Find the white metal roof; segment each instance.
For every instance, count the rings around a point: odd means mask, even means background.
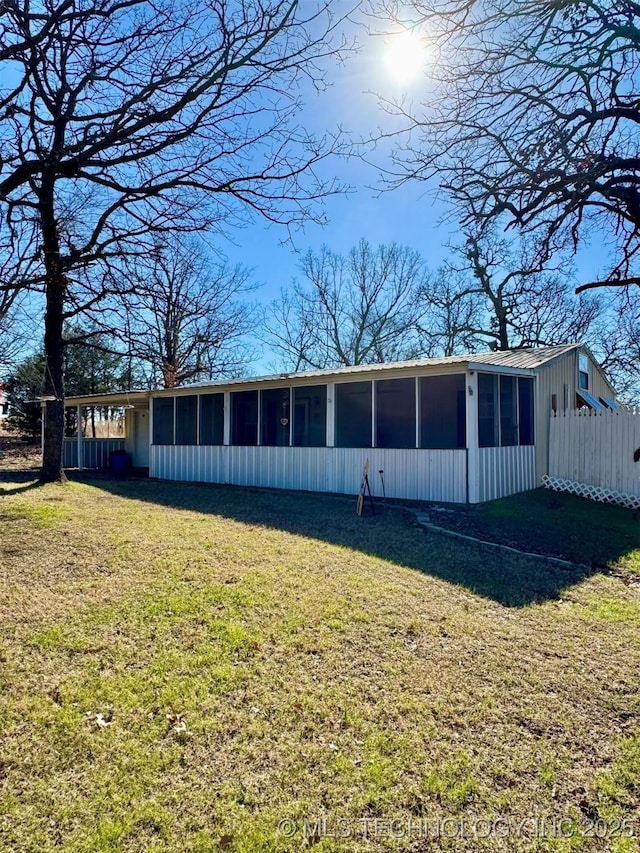
[[[448,368],[459,366],[464,369],[477,370],[484,367],[524,374],[531,374],[556,359],[581,348],[588,349],[579,343],[562,345],[468,354],[426,359],[371,364],[297,372],[286,372],[275,374],[212,381],[164,389],[99,394],[66,398],[67,405],[125,405],[144,402],[149,396],[184,394],[192,390],[243,385],[251,385],[288,380],[304,381],[336,378],[354,375],[435,368]]]
[[[134,390],[128,391],[99,393],[87,395],[75,396],[70,396],[65,398],[65,405],[69,406],[88,405],[99,405],[119,407],[125,407],[143,403],[148,399],[150,392],[147,390]]]
[[[280,381],[290,379],[301,380],[348,376],[354,374],[394,371],[418,368],[459,366],[474,369],[483,365],[526,371],[533,371],[554,359],[580,347],[580,343],[555,346],[459,355],[454,356],[393,362],[389,362],[297,372],[287,372],[258,376],[219,380],[180,386],[180,389],[160,389],[153,391],[153,395],[164,394],[175,394],[177,390],[183,391],[214,387]]]

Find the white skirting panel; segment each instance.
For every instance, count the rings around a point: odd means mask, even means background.
[[[101,438],[83,438],[82,442],[83,468],[107,468],[109,463],[109,456],[112,451],[124,449],[124,439],[118,438]],[[78,442],[76,437],[63,439],[63,468],[78,468]]]
[[[535,446],[515,446],[511,447],[479,448],[478,452],[479,461],[478,482],[479,491],[478,500],[482,502],[491,500],[532,489],[536,487],[535,461]]]
[[[466,480],[466,450],[401,450],[281,447],[185,446],[155,446],[151,448],[150,476],[162,479],[216,483],[350,494],[358,493],[365,459],[370,461],[370,483],[374,495],[381,495],[382,491],[379,470],[383,469],[387,496],[394,498],[463,503],[467,501]]]

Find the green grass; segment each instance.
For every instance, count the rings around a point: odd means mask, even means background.
[[[555,493],[545,489],[539,489],[491,502],[458,513],[434,512],[432,516],[435,523],[528,551],[552,555],[597,569],[607,568],[633,575],[640,575],[640,516],[629,509],[608,505],[569,495]]]
[[[628,820],[638,835],[640,756],[640,598],[637,587],[605,574],[570,570],[429,533],[400,509],[357,519],[353,504],[321,496],[139,481],[82,483],[37,488],[7,480],[0,484],[2,595],[0,599],[0,849],[17,853],[214,853],[298,853],[311,845],[318,851],[615,851],[636,851],[638,838],[624,838]],[[510,837],[444,838],[453,826],[500,819],[512,828]],[[529,819],[566,821],[571,837],[514,827]],[[416,828],[448,820],[441,838],[421,838]],[[591,837],[590,823],[602,830],[604,820],[609,837]]]

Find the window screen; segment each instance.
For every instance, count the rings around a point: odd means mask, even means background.
[[[174,397],[162,397],[153,399],[153,443],[157,445],[170,445],[174,444]]]
[[[222,445],[224,441],[224,393],[216,393],[214,394],[204,394],[200,396],[200,445]]]
[[[517,445],[532,445],[534,441],[534,388],[533,379],[502,375],[478,374],[478,438],[480,447],[512,446]]]
[[[375,382],[376,404],[376,446],[384,448],[415,448],[416,441],[415,380],[412,378],[400,379],[380,380]]]
[[[533,379],[519,377],[518,382],[519,412],[519,445],[534,445],[534,408],[533,385]]]
[[[178,445],[193,445],[197,443],[197,395],[176,396],[176,436],[175,443]]]
[[[261,391],[261,444],[269,446],[288,446],[290,430],[290,388],[278,388]]]
[[[326,445],[326,423],[327,389],[326,385],[317,385],[315,386],[297,387],[293,389],[293,418],[294,446],[300,446],[322,447]]]
[[[350,382],[335,385],[336,411],[336,447],[370,447],[372,436],[372,382]]]
[[[465,379],[464,373],[444,376],[420,377],[420,448],[446,449],[464,448],[466,444],[466,412]]]
[[[479,373],[478,378],[478,439],[480,447],[494,447],[499,445],[498,412],[499,407],[498,392],[498,375]]]
[[[257,444],[258,428],[258,391],[231,392],[232,426],[232,445],[248,445],[253,446]]]
[[[500,442],[502,446],[513,446],[518,444],[517,392],[517,377],[501,375],[499,379],[500,407]]]

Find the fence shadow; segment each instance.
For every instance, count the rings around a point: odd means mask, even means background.
[[[564,567],[545,560],[509,554],[489,546],[460,541],[426,530],[418,524],[415,515],[396,505],[376,506],[376,515],[367,508],[360,519],[355,513],[355,500],[326,495],[204,484],[180,483],[139,479],[119,480],[75,474],[73,478],[82,480],[122,498],[139,500],[157,505],[219,516],[266,529],[276,529],[356,550],[438,578],[509,607],[519,607],[558,598],[564,590],[599,570],[582,566]]]

